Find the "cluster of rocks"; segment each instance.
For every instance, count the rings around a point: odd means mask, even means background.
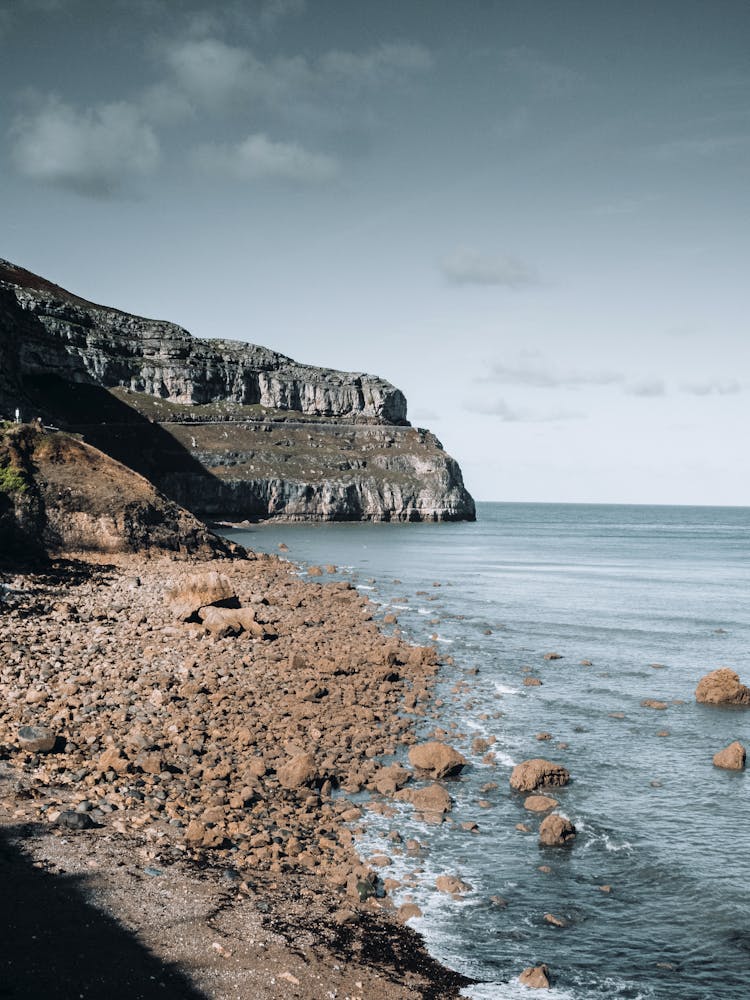
[[[104,568],[62,595],[58,586],[37,582],[26,606],[8,612],[0,648],[0,744],[12,763],[25,796],[33,798],[39,818],[68,825],[70,812],[129,836],[146,830],[166,846],[199,858],[207,850],[239,870],[316,872],[357,902],[383,893],[376,870],[361,863],[354,846],[361,809],[346,796],[362,791],[411,796],[416,809],[445,810],[451,802],[435,802],[430,787],[411,790],[411,770],[381,761],[415,740],[410,717],[427,700],[438,666],[433,647],[413,647],[378,632],[368,600],[347,582],[303,583],[288,565],[272,557],[212,562],[212,572],[198,574],[188,565],[158,559],[140,564],[137,578],[127,557],[119,557],[120,569]],[[424,747],[413,763],[422,775],[444,776],[457,766],[452,754]]]

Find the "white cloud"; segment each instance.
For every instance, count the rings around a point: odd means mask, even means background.
[[[419,73],[430,69],[433,64],[433,58],[427,49],[420,45],[404,42],[383,44],[371,50],[360,53],[344,51],[331,51],[322,56],[318,65],[319,71],[334,78],[363,85],[377,86],[402,74]]]
[[[719,395],[723,396],[737,394],[741,392],[743,388],[740,382],[736,380],[710,380],[706,381],[686,384],[681,387],[683,391],[692,395],[698,396]]]
[[[660,379],[643,379],[630,384],[625,389],[626,393],[633,396],[645,398],[654,398],[666,395],[666,387],[664,381]]]
[[[526,409],[513,407],[503,398],[497,398],[493,400],[472,400],[464,402],[464,407],[466,411],[482,415],[496,417],[504,422],[521,423],[547,423],[580,419],[584,418],[585,414],[575,411],[558,410],[552,411],[531,411]]]
[[[103,197],[117,194],[131,177],[146,175],[155,169],[161,157],[158,139],[138,108],[126,102],[111,103],[78,110],[53,95],[49,95],[28,112],[17,116],[11,129],[11,157],[18,171],[32,180],[65,188],[86,196]]]
[[[432,64],[432,57],[424,47],[405,42],[386,44],[362,52],[330,51],[312,62],[303,56],[280,56],[267,60],[260,59],[250,48],[231,45],[215,37],[183,39],[170,43],[162,49],[173,85],[192,100],[207,107],[220,108],[240,102],[251,107],[288,108],[300,101],[306,102],[335,90],[339,99],[349,96],[341,87],[376,87],[428,69]]]
[[[476,378],[476,382],[492,382],[502,384],[522,385],[537,388],[549,388],[611,385],[625,381],[622,374],[606,370],[585,372],[577,371],[557,372],[544,366],[522,365],[512,366],[496,362],[491,365],[487,373]]]
[[[517,289],[540,284],[539,276],[533,268],[514,256],[489,256],[473,249],[463,248],[442,260],[439,266],[444,278],[449,284],[461,286],[467,285],[496,286]]]
[[[237,144],[205,144],[197,148],[193,155],[194,163],[202,169],[225,174],[240,180],[253,180],[267,178],[280,178],[288,181],[309,182],[323,182],[335,177],[338,172],[338,162],[328,155],[311,151],[295,143],[275,142],[262,133],[256,133]]]

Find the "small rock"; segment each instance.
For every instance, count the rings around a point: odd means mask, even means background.
[[[669,707],[667,702],[646,698],[648,699],[643,699],[640,703],[642,707],[650,708],[656,710],[665,710]]]
[[[527,988],[546,989],[550,988],[549,968],[545,963],[535,967],[528,967],[522,971],[519,977],[519,983]]]
[[[567,921],[558,917],[551,913],[544,913],[544,920],[549,923],[557,927],[563,928],[567,926]]]
[[[549,652],[544,654],[543,658],[547,661],[559,660],[559,659],[563,658],[562,655],[556,652]]]
[[[570,820],[560,814],[554,813],[544,818],[540,826],[539,835],[539,843],[544,846],[565,846],[572,843],[576,836],[576,828]]]
[[[408,920],[421,917],[423,913],[419,906],[413,903],[405,903],[398,909],[398,918],[402,923],[406,923]]]
[[[523,686],[529,687],[542,686],[542,681],[538,678],[526,676],[523,680]]]
[[[746,752],[745,748],[739,741],[735,741],[722,750],[716,753],[713,757],[713,762],[714,766],[725,769],[734,770],[740,770],[744,769],[746,761]]]
[[[65,810],[59,814],[57,821],[58,825],[73,830],[82,830],[89,829],[94,827],[94,823],[90,816],[86,813],[81,813],[71,810]]]
[[[529,795],[524,801],[524,808],[533,812],[544,812],[558,805],[558,801],[550,796],[538,795]]]
[[[435,885],[440,892],[456,896],[471,891],[472,886],[464,882],[456,876],[446,875],[441,875],[436,878]]]

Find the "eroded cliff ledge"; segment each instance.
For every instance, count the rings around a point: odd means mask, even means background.
[[[276,516],[302,520],[472,520],[475,515],[474,503],[463,484],[460,468],[431,433],[408,425],[404,395],[384,378],[305,366],[264,347],[225,340],[199,340],[175,324],[145,319],[88,302],[17,266],[0,260],[0,408],[7,416],[19,404],[27,418],[38,414],[84,436],[88,442],[149,478],[164,494],[201,516],[239,520]]]

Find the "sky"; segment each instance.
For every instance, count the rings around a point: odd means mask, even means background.
[[[259,342],[305,363],[382,375],[406,393],[411,423],[431,428],[461,465],[467,486],[479,500],[750,505],[750,473],[744,444],[750,389],[748,298],[750,247],[750,4],[742,0],[233,0],[221,3],[196,0],[0,0],[0,255],[95,301],[181,324],[196,335]]]

